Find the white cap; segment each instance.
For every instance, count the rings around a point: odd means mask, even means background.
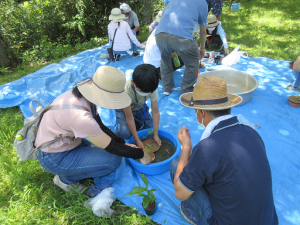
[[[127,3],[122,3],[124,4],[121,4],[120,8],[122,12],[123,13],[127,13],[131,12],[131,8],[130,7]]]

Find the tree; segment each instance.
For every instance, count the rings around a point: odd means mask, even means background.
[[[10,49],[9,45],[2,36],[0,32],[0,67],[4,66],[7,67],[14,67],[19,64],[21,63],[21,61],[12,50],[13,49]]]
[[[150,24],[152,23],[152,15],[151,8],[152,10],[151,4],[151,0],[140,0],[142,6],[140,11],[142,20],[141,21],[143,25]]]

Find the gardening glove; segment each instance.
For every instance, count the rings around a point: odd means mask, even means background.
[[[151,161],[152,160],[150,155],[148,153],[144,152],[144,154],[143,158],[140,159],[140,162],[145,165],[149,164]]]

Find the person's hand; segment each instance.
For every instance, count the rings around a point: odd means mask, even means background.
[[[144,165],[146,165],[150,163],[152,159],[151,158],[151,157],[148,153],[144,152],[144,154],[143,158],[140,159],[140,162]]]
[[[161,140],[158,135],[154,135],[153,139],[156,141],[159,146],[161,146]]]
[[[187,126],[183,126],[179,131],[177,137],[180,142],[182,146],[182,150],[186,149],[190,149],[191,151],[192,147],[191,138],[189,131],[190,130],[185,127]]]
[[[136,141],[136,143],[137,147],[143,149],[144,151],[144,145],[142,141],[140,140]]]
[[[229,54],[229,49],[227,48],[224,49],[225,51],[224,50],[225,54],[229,55],[227,54]]]
[[[136,145],[128,143],[125,143],[125,145],[126,145],[133,148],[138,148]]]
[[[205,53],[205,49],[199,49],[200,57],[200,61],[203,57],[204,59]]]
[[[294,61],[290,61],[292,62],[289,62],[289,68],[292,69],[293,69]]]

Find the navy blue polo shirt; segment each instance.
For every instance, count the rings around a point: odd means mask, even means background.
[[[237,117],[235,117],[222,121],[216,126],[210,137],[201,141],[194,147],[188,164],[179,177],[180,182],[190,191],[195,191],[203,186],[207,190],[212,208],[213,214],[212,224],[257,225],[265,225],[278,224],[278,221],[273,199],[271,173],[269,163],[267,158],[264,144],[258,133],[250,127],[241,124],[230,126],[238,122]]]

